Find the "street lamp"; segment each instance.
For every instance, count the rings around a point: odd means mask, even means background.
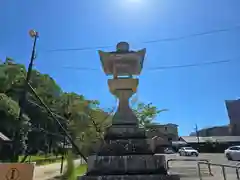
[[[30,37],[34,39],[34,41],[32,51],[30,62],[28,68],[26,80],[25,91],[24,91],[26,95],[26,90],[28,86],[29,85],[27,85],[30,79],[33,65],[33,62],[35,58],[35,54],[36,44],[37,39],[39,36],[38,32],[37,32],[34,30],[30,30],[29,33]]]
[[[22,120],[23,112],[23,110],[25,106],[26,101],[26,97],[28,86],[29,81],[31,77],[32,68],[33,66],[33,62],[35,58],[35,54],[36,44],[37,38],[39,37],[38,32],[37,32],[34,30],[30,30],[29,33],[30,37],[34,39],[32,50],[30,62],[28,68],[27,74],[25,82],[21,96],[19,99],[19,103],[20,109],[18,117],[20,121]],[[14,145],[15,145],[14,148],[14,158],[16,161],[18,157],[18,153],[15,151],[18,151],[18,144],[19,142],[22,138],[22,130],[21,128],[19,132],[15,132]]]
[[[28,68],[26,79],[24,87],[22,94],[22,98],[21,96],[19,103],[20,106],[19,119],[22,117],[23,112],[23,108],[25,104],[27,91],[28,87],[28,85],[31,75],[33,64],[34,58],[35,60],[35,55],[36,43],[37,39],[39,36],[38,37],[38,32],[37,32],[34,30],[30,30],[29,33],[30,37],[33,38],[34,38],[34,40],[31,56],[30,62]]]

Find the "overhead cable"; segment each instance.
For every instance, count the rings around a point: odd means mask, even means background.
[[[188,64],[182,65],[163,66],[157,67],[148,68],[145,70],[150,71],[163,70],[170,69],[185,68],[192,67],[196,67],[209,65],[218,64],[231,62],[231,61],[239,59],[240,57],[236,58],[227,59],[218,61],[205,62],[199,63]]]
[[[178,37],[166,38],[159,39],[146,41],[142,42],[143,43],[154,43],[161,42],[176,41],[189,38],[200,36],[209,35],[219,33],[230,31],[235,29],[239,29],[240,27],[240,25],[237,25],[237,26],[230,28],[220,29],[212,30],[204,32],[196,33],[188,35]]]
[[[214,61],[206,62],[195,63],[189,64],[179,65],[163,66],[159,66],[147,68],[144,68],[145,71],[152,71],[163,70],[172,69],[185,68],[196,67],[212,65],[217,64],[228,63],[232,61],[239,60],[240,58],[240,57],[236,57],[234,58],[230,58],[223,60]],[[74,67],[69,66],[67,67],[63,67],[61,68],[67,69],[83,71],[96,71],[100,70],[96,68],[92,68]]]
[[[232,30],[239,29],[240,27],[240,25],[236,25],[236,26],[228,28],[218,29],[206,31],[205,32],[195,33],[178,37],[163,38],[159,39],[145,41],[139,42],[142,43],[146,44],[162,42],[177,41],[190,38],[201,36],[209,35],[218,33],[227,32]],[[106,48],[115,47],[115,45],[110,45],[106,46],[102,46],[90,47],[72,48],[63,48],[57,49],[47,50],[47,52],[57,52],[74,51],[80,51],[93,50],[102,49]]]

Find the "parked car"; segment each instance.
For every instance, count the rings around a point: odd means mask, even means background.
[[[164,149],[164,153],[169,154],[174,154],[175,153],[173,149],[169,148],[165,148],[167,149]]]
[[[180,156],[196,156],[196,158],[199,154],[199,152],[191,147],[183,147],[178,150],[180,151],[178,151]]]
[[[236,161],[240,161],[240,146],[233,146],[229,147],[228,149],[226,149],[224,153],[227,159],[230,160]]]

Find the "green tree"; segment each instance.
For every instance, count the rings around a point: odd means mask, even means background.
[[[139,126],[142,127],[146,128],[150,125],[151,125],[158,124],[154,122],[155,119],[161,112],[168,111],[167,109],[162,109],[160,110],[155,106],[151,103],[146,104],[141,102],[139,104],[138,102],[135,108],[133,108],[133,110],[137,117],[139,121]]]
[[[24,107],[24,118],[20,120],[18,117],[19,109],[18,102],[21,96],[23,90],[26,74],[26,68],[21,64],[16,63],[11,58],[7,58],[4,62],[0,64],[0,93],[2,98],[0,104],[0,131],[5,132],[7,136],[14,139],[14,132],[20,133],[19,130],[24,130],[22,138],[23,137],[25,132],[29,132],[28,137],[28,151],[32,151],[33,154],[42,151],[47,153],[55,151],[59,149],[59,145],[63,140],[62,131],[54,119],[49,116],[49,115],[32,93],[27,93],[27,102]],[[73,139],[85,153],[87,155],[91,148],[93,143],[103,140],[105,129],[110,126],[112,117],[111,113],[104,111],[100,106],[100,102],[96,100],[90,100],[81,95],[74,93],[66,93],[61,88],[49,75],[41,73],[33,69],[30,81],[31,85],[43,101],[56,115],[56,116],[61,123],[67,130]],[[153,123],[156,116],[161,112],[166,110],[159,110],[151,104],[138,103],[137,107],[134,110],[139,120],[142,127],[146,127],[148,125]],[[22,143],[21,139],[18,140]]]

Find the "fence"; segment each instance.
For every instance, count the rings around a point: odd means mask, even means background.
[[[202,162],[198,162],[198,172],[200,180],[202,180],[201,167],[200,165],[203,164],[208,165],[208,166],[211,171],[211,166],[215,166],[223,168],[222,169],[222,173],[224,180],[227,180],[226,172],[225,169],[226,167],[236,169],[236,172],[235,170],[236,174],[237,180],[240,180],[239,171],[240,167],[240,163],[238,163],[238,164],[234,166],[235,165],[229,165],[219,164],[206,162],[200,161]],[[211,173],[212,175],[212,172]]]
[[[191,159],[187,158],[189,159],[168,159],[166,164],[166,168],[169,169],[169,162],[178,161],[183,161],[190,162],[188,161],[192,162],[196,162],[200,163],[201,162],[205,162],[206,165],[207,163],[209,174],[210,175],[212,176],[212,173],[211,168],[209,164],[209,160],[205,159]]]

